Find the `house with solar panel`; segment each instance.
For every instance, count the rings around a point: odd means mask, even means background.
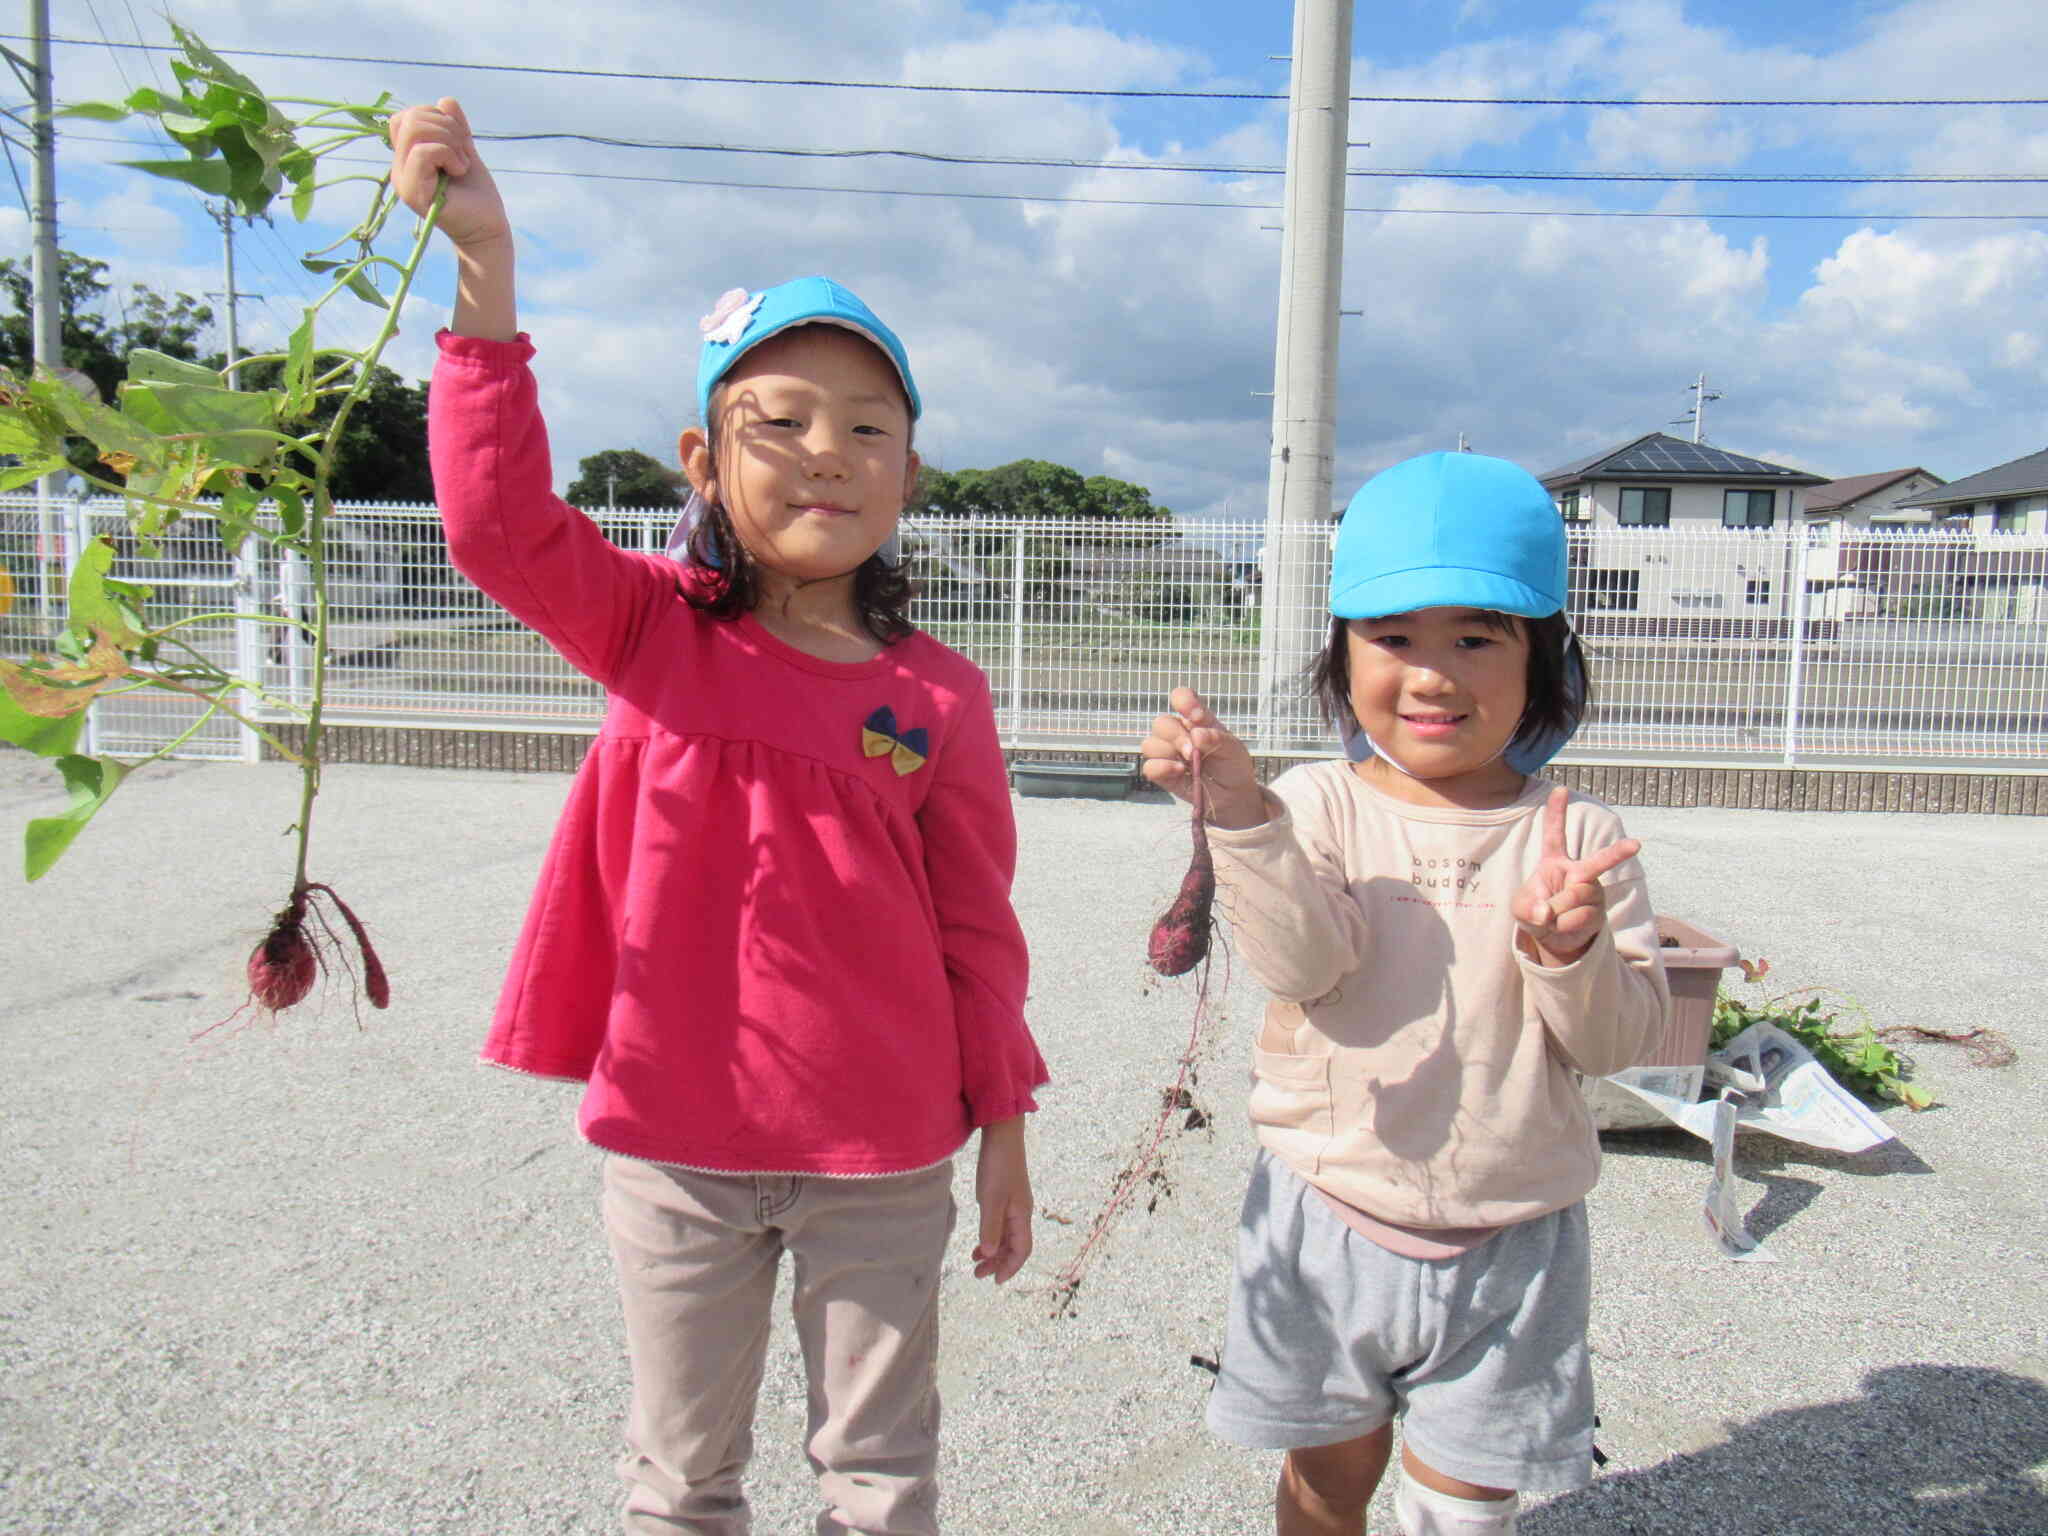
[[[1540,475],[1571,532],[1571,588],[1575,621],[1588,635],[1782,635],[1790,621],[1790,581],[1783,539],[1759,540],[1753,550],[1738,540],[1673,539],[1662,549],[1655,531],[1784,529],[1804,526],[1804,494],[1827,478],[1657,431]]]

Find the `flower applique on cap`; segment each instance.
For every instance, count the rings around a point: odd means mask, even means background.
[[[708,342],[730,345],[738,342],[766,297],[765,291],[751,295],[743,288],[734,288],[721,295],[710,313],[700,318],[700,330]]]

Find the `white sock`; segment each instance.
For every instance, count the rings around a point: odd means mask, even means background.
[[[1394,1500],[1405,1536],[1514,1536],[1518,1498],[1514,1493],[1501,1500],[1467,1500],[1424,1487],[1402,1472]]]

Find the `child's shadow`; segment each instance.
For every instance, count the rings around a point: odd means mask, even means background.
[[[1706,1529],[1725,1536],[2004,1536],[2048,1531],[2048,1495],[2036,1471],[2048,1457],[2048,1384],[1985,1367],[1912,1364],[1883,1367],[1865,1376],[1860,1398],[1783,1410],[1731,1426],[1728,1440],[1706,1450],[1671,1457],[1655,1466],[1601,1477],[1592,1485],[1525,1511],[1518,1527],[1527,1536],[1572,1536],[1587,1531],[1625,1532],[1632,1536],[1693,1536]]]

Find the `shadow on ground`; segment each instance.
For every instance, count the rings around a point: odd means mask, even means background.
[[[1871,1372],[1859,1398],[1785,1410],[1731,1426],[1726,1442],[1645,1468],[1603,1477],[1590,1487],[1527,1510],[1518,1528],[1528,1536],[1572,1536],[1593,1530],[1615,1536],[1782,1536],[1853,1531],[1862,1536],[2020,1536],[2048,1529],[2048,1386],[1989,1368],[1904,1364]]]

